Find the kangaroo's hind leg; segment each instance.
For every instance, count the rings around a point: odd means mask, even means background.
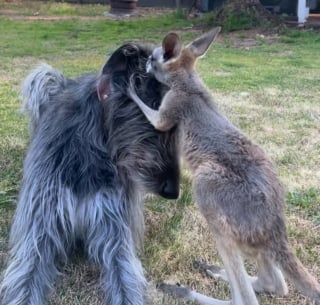
[[[244,263],[241,255],[241,251],[237,245],[234,241],[230,240],[226,237],[215,235],[217,238],[217,247],[225,268],[226,275],[229,281],[231,289],[232,300],[232,304],[237,305],[257,305],[259,304],[254,291],[249,277],[245,269]]]
[[[226,268],[224,272],[226,278],[229,282],[231,287],[232,300],[224,301],[209,297],[199,293],[186,287],[164,284],[160,286],[160,289],[167,293],[170,293],[183,299],[196,302],[203,305],[259,305],[249,277],[246,272],[242,258],[241,253],[236,244],[226,238],[219,236],[217,242],[217,246],[221,257]]]
[[[279,296],[285,296],[288,292],[288,288],[281,270],[278,268],[272,258],[268,256],[267,252],[260,252],[257,258],[258,272],[257,276],[250,277],[253,287],[256,292],[264,292],[271,293],[275,294]]]
[[[276,265],[272,259],[265,253],[259,253],[257,257],[256,256],[258,271],[257,276],[252,276],[248,275],[249,280],[252,284],[254,291],[258,293],[264,293],[262,292],[271,293],[280,296],[285,296],[288,292],[288,288],[283,275],[280,269]],[[206,273],[209,276],[215,279],[221,279],[227,282],[230,282],[225,269],[219,266],[215,265],[208,265],[204,263],[200,262],[195,262],[195,267]]]

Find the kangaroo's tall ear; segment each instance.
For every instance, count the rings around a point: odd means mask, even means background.
[[[166,61],[178,56],[180,53],[182,48],[182,44],[179,37],[176,33],[170,33],[163,39],[162,46],[164,52],[163,57],[165,61]]]
[[[205,54],[208,49],[215,39],[220,31],[221,31],[221,27],[217,27],[212,30],[204,34],[196,39],[190,43],[188,47],[189,47],[195,56],[195,57],[199,57]]]

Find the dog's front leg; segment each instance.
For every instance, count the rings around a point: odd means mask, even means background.
[[[4,278],[0,290],[0,305],[42,305],[46,303],[46,297],[48,293],[52,288],[56,277],[59,273],[61,265],[66,263],[68,248],[66,241],[69,237],[67,231],[60,230],[62,221],[55,209],[55,205],[65,201],[65,192],[56,185],[54,180],[47,183],[41,182],[29,174],[33,179],[25,179],[26,183],[22,187],[20,198],[11,231],[10,241],[11,248],[8,268],[4,274]],[[53,192],[52,189],[58,189],[58,192]]]
[[[136,250],[128,217],[129,204],[121,193],[121,191],[112,193],[110,191],[106,193],[102,192],[95,195],[90,205],[86,205],[82,216],[86,234],[85,238],[86,242],[85,246],[87,249],[89,258],[97,265],[101,273],[101,287],[105,297],[105,304],[112,305],[146,305],[146,287],[147,283],[143,273],[143,270],[140,262],[136,255]]]

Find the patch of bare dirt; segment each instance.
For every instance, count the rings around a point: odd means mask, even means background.
[[[276,30],[272,31],[273,30],[268,30],[257,28],[256,29],[236,31],[235,32],[225,33],[220,38],[220,40],[224,40],[224,42],[229,41],[231,47],[246,49],[250,49],[259,45],[264,44],[272,44],[276,43],[279,37]]]
[[[175,10],[170,8],[138,7],[133,14],[113,14],[109,13],[109,8],[107,5],[103,11],[102,9],[101,15],[93,16],[58,16],[40,15],[37,13],[28,16],[24,15],[19,15],[13,10],[1,10],[0,16],[12,20],[46,20],[51,21],[66,20],[70,20],[74,19],[86,21],[106,19],[119,19],[138,18],[142,17],[162,15],[170,13]]]

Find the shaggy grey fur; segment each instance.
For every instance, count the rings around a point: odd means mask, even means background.
[[[170,198],[177,198],[179,191],[179,166],[174,132],[162,133],[157,131],[150,125],[134,102],[127,97],[126,90],[129,77],[134,74],[140,92],[152,107],[158,108],[165,88],[152,77],[144,73],[146,61],[150,53],[148,49],[128,44],[115,51],[100,73],[85,75],[75,80],[67,79],[59,72],[47,65],[40,66],[27,77],[22,89],[23,107],[30,115],[31,129],[31,141],[24,164],[24,172],[19,199],[11,230],[9,262],[1,283],[0,301],[1,305],[42,305],[55,280],[75,248],[77,240],[81,240],[87,256],[101,271],[101,287],[105,296],[104,305],[146,305],[146,280],[136,252],[143,237],[143,194],[148,191]],[[104,97],[99,99],[101,92]]]

